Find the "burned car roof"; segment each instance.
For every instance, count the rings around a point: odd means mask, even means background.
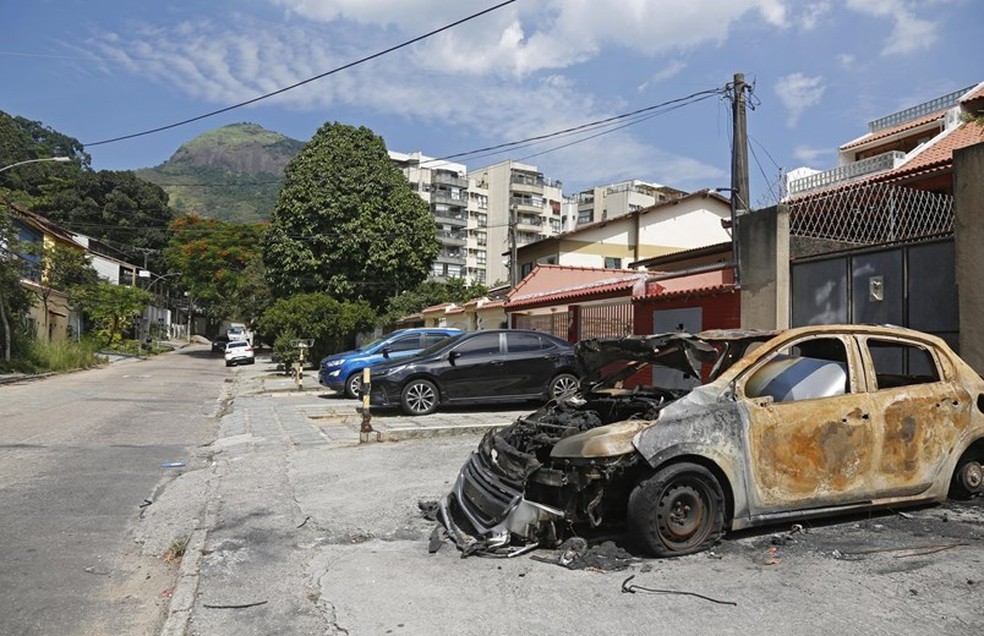
[[[678,370],[695,377],[700,377],[701,363],[711,363],[717,365],[721,356],[725,354],[727,347],[721,347],[720,343],[763,341],[777,335],[776,331],[735,329],[731,330],[708,330],[697,334],[681,331],[650,335],[631,335],[615,338],[584,339],[575,345],[575,353],[586,374],[585,381],[594,385],[602,380],[605,367],[616,361],[642,362]]]

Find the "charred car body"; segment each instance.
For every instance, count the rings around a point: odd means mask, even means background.
[[[646,552],[659,556],[683,555],[710,547],[725,531],[799,518],[981,494],[984,457],[984,381],[938,337],[895,327],[833,325],[791,329],[781,332],[715,331],[694,335],[680,333],[580,342],[577,355],[588,373],[578,394],[556,401],[503,429],[487,433],[461,470],[451,492],[440,503],[439,521],[462,552],[509,557],[540,546],[552,547],[565,538],[612,521],[625,521],[630,535]],[[694,386],[662,381],[668,368],[688,373]]]

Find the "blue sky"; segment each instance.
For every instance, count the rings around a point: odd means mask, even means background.
[[[327,120],[367,126],[383,137],[391,150],[443,156],[550,132],[723,86],[739,71],[754,85],[755,108],[748,113],[753,207],[774,203],[780,171],[806,165],[820,169],[835,166],[837,146],[865,133],[866,121],[983,80],[984,1],[964,0],[519,0],[508,6],[421,43],[256,104],[158,134],[88,148],[96,169],[133,169],[161,164],[186,140],[215,127],[245,120],[305,141]],[[397,44],[496,4],[496,0],[199,0],[0,0],[0,110],[39,121],[87,143],[158,127],[256,97]],[[550,153],[551,144],[466,162],[471,169],[510,157],[536,164],[549,178],[562,180],[566,194],[596,184],[635,178],[689,190],[729,185],[730,110],[727,101],[715,97]]]

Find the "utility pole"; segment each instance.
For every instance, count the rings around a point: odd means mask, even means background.
[[[510,206],[510,217],[508,229],[508,235],[510,247],[510,284],[515,287],[518,283],[518,270],[517,226],[517,207],[515,203]]]
[[[732,87],[733,125],[732,172],[731,185],[731,228],[735,286],[740,288],[741,280],[740,246],[739,242],[738,225],[739,210],[750,211],[748,202],[750,198],[748,166],[746,116],[746,92],[751,89],[745,82],[744,73],[735,73]]]

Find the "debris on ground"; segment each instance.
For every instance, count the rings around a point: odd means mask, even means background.
[[[626,569],[638,559],[612,541],[606,541],[591,547],[586,540],[580,537],[572,537],[564,542],[551,556],[543,556],[535,555],[530,558],[540,562],[558,565],[573,570],[590,569],[600,571],[618,571]]]
[[[650,588],[634,585],[629,583],[635,578],[635,574],[627,578],[622,582],[621,589],[622,593],[627,593],[634,594],[639,592],[643,592],[655,594],[679,595],[695,597],[718,604],[737,606],[737,602],[716,599],[702,594],[686,591]]]
[[[418,507],[423,517],[430,521],[437,521],[440,507],[439,506],[439,502],[435,500],[418,500]]]

